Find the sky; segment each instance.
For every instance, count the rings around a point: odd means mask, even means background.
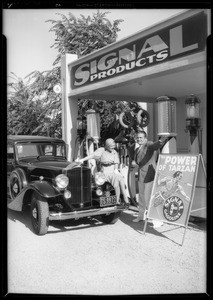
[[[61,13],[67,16],[69,11],[77,17],[78,17],[82,14],[86,16],[96,13],[97,9],[74,9],[3,9],[3,33],[7,39],[7,78],[8,82],[11,81],[12,71],[18,77],[23,78],[35,70],[42,72],[54,68],[53,63],[58,53],[55,49],[50,47],[54,44],[55,32],[48,32],[52,26],[52,22],[45,22],[50,19],[57,20],[61,20],[61,17],[56,13]],[[118,41],[146,28],[186,11],[186,9],[100,9],[100,12],[110,12],[106,17],[111,21],[118,19],[123,19],[124,21],[119,24]]]

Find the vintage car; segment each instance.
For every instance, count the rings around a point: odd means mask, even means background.
[[[90,168],[67,160],[66,155],[66,145],[63,140],[49,137],[35,136],[12,135],[7,137],[7,182],[8,208],[17,211],[25,211],[26,206],[30,206],[32,225],[34,232],[39,235],[43,235],[47,233],[50,220],[78,219],[84,217],[100,215],[103,223],[115,223],[124,209],[124,205],[116,205],[116,198],[114,188],[110,183],[106,181],[102,174],[96,173],[96,176],[92,176]]]

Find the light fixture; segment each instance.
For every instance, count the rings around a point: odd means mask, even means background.
[[[197,129],[200,128],[201,122],[199,115],[200,115],[200,102],[201,102],[199,98],[192,94],[189,97],[188,95],[185,101],[186,111],[186,131],[188,131],[193,135],[197,133]]]
[[[199,98],[193,94],[187,96],[185,101],[186,113],[186,127],[185,132],[189,131],[190,135],[190,141],[192,145],[194,141],[197,136],[198,136],[199,142],[199,152],[201,152],[201,148],[199,132],[201,126],[200,111],[200,104],[201,102]]]
[[[61,93],[61,85],[60,84],[56,84],[55,86],[54,84],[53,91],[57,94]]]

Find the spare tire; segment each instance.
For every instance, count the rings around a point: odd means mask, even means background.
[[[144,128],[145,127],[149,124],[150,120],[150,116],[148,112],[145,110],[141,109],[137,114],[137,121],[140,126],[140,127]]]
[[[132,128],[132,127],[134,124],[134,119],[130,113],[129,112],[128,116],[130,116],[130,119],[129,124],[125,124],[123,119],[125,115],[125,113],[126,112],[122,112],[119,116],[119,121],[122,127],[127,128]],[[127,113],[126,115],[127,117]]]
[[[14,172],[13,170],[10,176],[9,183],[9,189],[10,195],[12,200],[14,200],[23,188],[23,183],[20,176],[19,172],[18,172],[14,170]]]

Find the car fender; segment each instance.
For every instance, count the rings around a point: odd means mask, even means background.
[[[41,196],[45,198],[48,198],[55,197],[61,194],[61,192],[56,190],[49,182],[41,181],[36,181],[30,184],[22,190],[12,202],[8,204],[8,208],[14,210],[18,211],[22,211],[23,204],[25,203],[29,203],[30,200],[28,196],[30,196],[31,195],[33,191],[35,191]]]
[[[33,190],[38,192],[42,197],[49,198],[57,196],[61,194],[61,192],[55,188],[53,186],[50,182],[42,181],[35,181],[29,184],[29,188],[33,189]]]
[[[27,186],[28,182],[27,181],[25,172],[20,168],[16,168],[14,171],[14,173],[16,173],[19,177],[21,181],[22,185],[23,188]]]

